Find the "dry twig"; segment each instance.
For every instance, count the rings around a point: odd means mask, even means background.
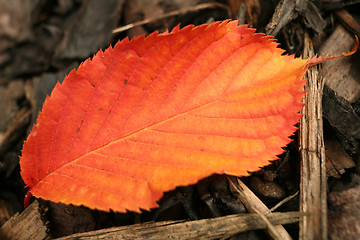
[[[265,204],[262,203],[260,199],[258,199],[256,195],[241,181],[237,178],[238,184],[238,186],[229,179],[230,185],[238,194],[238,196],[240,200],[245,206],[248,210],[250,212],[260,212],[264,214],[265,213],[269,211]],[[291,237],[282,225],[275,225],[274,228],[267,229],[267,231],[272,238],[273,236],[273,239],[288,239],[288,240],[292,239]]]
[[[112,31],[114,33],[119,33],[130,29],[134,27],[144,25],[158,20],[163,19],[174,16],[181,15],[191,12],[195,12],[200,10],[212,8],[221,8],[227,10],[229,13],[229,17],[231,13],[227,5],[215,2],[209,2],[211,3],[206,3],[197,5],[187,8],[177,10],[166,13],[160,16],[159,17],[146,19],[117,28]]]

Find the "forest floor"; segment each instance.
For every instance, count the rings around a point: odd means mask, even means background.
[[[0,0],[0,235],[9,239],[22,239],[14,233],[16,226],[7,223],[19,221],[24,210],[23,201],[27,191],[20,175],[19,158],[23,144],[36,121],[39,112],[45,99],[58,81],[62,81],[69,72],[100,49],[105,49],[122,39],[170,30],[179,24],[183,27],[189,24],[197,25],[227,19],[238,19],[240,24],[247,24],[259,32],[274,36],[286,53],[301,57],[310,43],[319,56],[339,54],[350,51],[354,45],[356,35],[360,37],[360,1],[306,1],[284,0],[280,1],[238,0],[209,1],[199,0],[184,1],[178,0],[167,1],[159,0],[114,0],[106,1],[88,0],[80,1],[64,0],[52,1]],[[325,148],[323,163],[325,172],[324,192],[327,199],[323,203],[325,217],[317,228],[330,239],[356,239],[360,234],[360,51],[351,56],[323,63],[318,69],[320,77],[325,84],[319,90],[323,118],[320,117]],[[214,175],[192,186],[182,187],[167,193],[160,201],[160,207],[149,212],[137,213],[110,213],[40,200],[32,199],[40,213],[45,233],[39,239],[57,238],[112,227],[163,221],[196,221],[249,212],[246,203],[239,199],[231,183],[238,180],[221,175]],[[240,179],[269,210],[282,200],[287,199],[276,211],[289,212],[303,209],[301,197],[304,179],[303,172],[300,134],[296,132],[293,139],[279,159],[261,170]],[[246,232],[232,235],[224,234],[214,238],[245,239],[287,239],[268,231],[250,227]],[[283,227],[293,239],[307,239],[297,221]],[[219,223],[201,222],[209,226],[204,231],[216,231]],[[145,235],[158,239],[164,233],[161,229],[155,231],[157,235]],[[160,225],[143,226],[150,230]],[[199,229],[198,236],[194,232],[193,239],[202,236]],[[136,228],[129,228],[133,233],[140,230]],[[188,231],[182,224],[179,230]]]

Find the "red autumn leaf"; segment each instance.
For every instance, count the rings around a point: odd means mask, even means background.
[[[270,37],[259,34],[243,25],[237,27],[237,21],[225,21],[196,27],[188,26],[182,29],[176,28],[170,33],[159,34],[154,33],[147,37],[139,37],[130,41],[126,39],[104,51],[99,51],[93,58],[82,63],[77,71],[72,70],[62,84],[57,84],[52,93],[46,100],[37,122],[24,145],[20,164],[22,178],[34,196],[53,201],[85,206],[107,211],[111,209],[120,212],[154,208],[164,192],[179,186],[193,184],[203,178],[215,173],[243,176],[267,164],[283,151],[281,147],[290,142],[288,137],[296,130],[294,126],[300,118],[299,110],[304,106],[300,102],[304,95],[302,78],[308,67],[307,60],[280,55],[284,53]]]

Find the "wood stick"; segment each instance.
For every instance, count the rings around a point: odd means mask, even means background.
[[[56,239],[61,240],[75,239],[79,240],[84,239],[88,240],[105,239],[154,239],[158,240],[165,239],[221,239],[228,238],[236,234],[251,230],[268,228],[267,223],[257,214],[237,214],[227,216],[209,219],[205,219],[194,221],[176,221],[154,222],[118,227],[83,233],[74,234],[69,236]],[[297,212],[289,212],[287,213],[275,213],[265,214],[268,221],[273,225],[295,223],[305,214]]]
[[[241,180],[237,178],[237,181],[238,185],[234,184],[229,178],[229,180],[231,187],[235,188],[237,192],[239,195],[238,196],[240,200],[245,206],[249,212],[253,213],[257,213],[259,212],[265,215],[269,212],[269,210],[265,204],[244,184]],[[284,239],[289,240],[293,239],[291,237],[282,225],[276,225],[271,228],[266,229],[267,233],[274,239]]]
[[[300,221],[299,240],[314,240],[327,239],[327,207],[325,153],[323,134],[322,109],[322,95],[324,83],[320,76],[316,65],[307,71],[307,82],[305,86],[306,91],[305,102],[305,106],[302,111],[303,117],[300,121],[300,133],[299,135],[301,162],[300,197],[300,211],[311,213]],[[304,57],[309,57],[314,56],[314,53],[311,41],[306,33],[305,38]]]
[[[9,240],[24,240],[29,239],[46,240],[50,239],[46,232],[47,228],[43,223],[41,219],[41,215],[39,211],[39,203],[35,200],[28,208],[19,215],[18,213],[8,220],[0,229],[0,239]]]

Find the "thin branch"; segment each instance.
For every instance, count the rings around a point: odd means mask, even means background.
[[[229,179],[228,179],[230,183],[230,187],[237,193],[238,193],[238,197],[240,200],[245,206],[249,212],[256,212],[256,210],[264,214],[265,213],[269,211],[269,210],[266,206],[241,180],[237,178],[237,184],[236,184]],[[273,230],[272,230],[267,229],[267,231],[272,238],[276,239],[285,239],[289,240],[292,239],[291,237],[282,225],[275,225]],[[275,235],[274,233],[274,228],[276,231]],[[281,238],[278,238],[280,234]]]
[[[295,197],[299,194],[299,191],[297,191],[297,192],[290,196],[289,196],[282,200],[278,203],[272,208],[268,211],[270,212],[273,212],[278,208]]]
[[[125,25],[125,26],[120,27],[113,30],[112,33],[119,33],[130,29],[134,27],[143,25],[162,19],[168,18],[173,16],[182,15],[186,14],[186,13],[199,11],[204,9],[215,8],[221,8],[226,10],[230,13],[230,9],[225,5],[220,3],[214,2],[209,2],[211,3],[207,3],[201,4],[186,8],[172,11],[164,14],[160,16],[153,18],[144,19],[144,20]]]

